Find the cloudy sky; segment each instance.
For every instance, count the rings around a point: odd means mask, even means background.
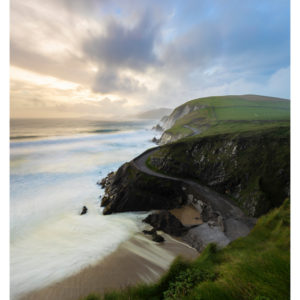
[[[105,119],[124,116],[151,109],[162,107],[173,108],[190,99],[213,95],[236,94],[257,94],[289,98],[290,49],[289,0],[166,0],[162,1],[152,0],[25,0],[11,0],[10,35],[11,67],[10,71],[11,107],[11,117],[95,117]]]

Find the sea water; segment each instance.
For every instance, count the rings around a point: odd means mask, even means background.
[[[95,263],[114,251],[121,243],[140,231],[145,213],[124,213],[104,216],[100,207],[100,196],[103,192],[95,182],[104,177],[111,171],[115,171],[122,163],[129,161],[142,152],[153,145],[150,141],[154,133],[150,129],[153,124],[149,122],[107,122],[76,120],[16,120],[11,123],[10,164],[10,261],[11,283],[11,299],[18,299],[22,294],[48,285],[75,273],[86,267]],[[88,207],[88,214],[80,215],[83,206]]]

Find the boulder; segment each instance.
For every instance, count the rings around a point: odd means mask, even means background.
[[[165,240],[162,236],[157,234],[156,231],[152,234],[152,240],[159,243],[166,241]]]
[[[150,230],[143,230],[143,233],[149,235],[151,235],[157,232],[156,231],[154,228]]]
[[[87,213],[88,209],[86,206],[83,206],[82,210],[80,215],[83,215]]]
[[[176,236],[180,236],[187,231],[188,228],[182,225],[182,223],[173,215],[169,212],[169,211],[165,210],[158,213],[154,213],[147,216],[143,221],[144,222],[150,224],[156,230],[161,230],[168,234]]]
[[[163,131],[163,128],[159,125],[161,124],[157,124],[157,125],[152,127],[152,131],[153,130],[161,132]]]
[[[159,142],[159,138],[158,140],[156,137],[153,137],[152,142],[156,144],[160,143]]]

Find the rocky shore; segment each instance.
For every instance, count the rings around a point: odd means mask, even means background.
[[[145,159],[150,153],[149,151],[135,160],[125,164],[118,169],[117,172],[111,173],[99,183],[105,190],[101,203],[104,208],[103,214],[108,214],[129,211],[148,211],[152,213],[143,221],[152,226],[143,233],[152,235],[153,240],[159,242],[164,242],[156,231],[162,231],[173,236],[190,245],[198,251],[202,251],[208,243],[214,242],[221,247],[225,246],[231,241],[239,237],[247,235],[255,223],[255,219],[245,216],[243,212],[224,197],[202,187],[196,183],[165,176],[148,169],[145,165]],[[189,208],[189,212],[185,217],[185,225],[180,218]],[[140,170],[139,165],[141,164],[144,169]],[[217,199],[216,203],[211,199]]]

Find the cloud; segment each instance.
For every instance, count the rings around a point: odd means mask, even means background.
[[[111,21],[107,26],[104,34],[99,36],[93,37],[87,41],[83,45],[85,53],[92,59],[101,65],[105,65],[111,68],[119,68],[123,67],[138,70],[143,70],[148,66],[158,62],[154,50],[155,42],[159,33],[159,25],[151,22],[150,16],[145,14],[136,25],[131,28],[118,23],[115,21]]]
[[[92,80],[93,73],[88,69],[89,66],[86,60],[71,54],[64,57],[59,57],[46,55],[35,51],[29,50],[13,41],[11,41],[10,50],[11,56],[10,54],[11,65],[15,66],[42,74],[56,77],[65,80],[83,84],[91,84]]]
[[[155,50],[155,46],[160,37],[160,24],[153,21],[149,13],[146,13],[132,26],[122,24],[112,20],[107,24],[104,32],[100,35],[90,37],[83,42],[83,50],[86,55],[92,62],[98,66],[98,71],[93,86],[93,91],[102,93],[117,92],[132,92],[146,88],[137,79],[127,75],[121,74],[124,71],[129,70],[139,73],[147,71],[147,68],[153,68],[157,66],[159,62]]]
[[[41,2],[37,0],[24,1],[12,0],[11,11],[11,64],[20,68],[59,79],[76,83],[79,87],[65,94],[61,91],[51,90],[49,86],[41,91],[41,86],[32,87],[26,99],[39,99],[38,94],[42,93],[43,101],[51,103],[51,95],[56,94],[56,101],[66,107],[63,98],[72,95],[69,100],[76,102],[76,115],[80,105],[87,103],[88,107],[96,110],[100,107],[99,100],[108,97],[113,102],[117,99],[128,99],[127,103],[120,106],[133,109],[139,106],[139,110],[165,106],[174,107],[189,99],[212,95],[247,93],[289,97],[289,67],[290,63],[289,4],[284,0],[243,0],[218,1],[202,0],[153,2],[149,0],[139,1],[133,6],[132,1],[102,0],[54,0]],[[20,96],[14,89],[12,100],[21,103]],[[113,103],[107,102],[108,114],[116,109]],[[95,102],[91,104],[85,101],[87,97]]]
[[[127,76],[124,76],[120,75],[116,72],[111,72],[108,70],[104,72],[99,72],[95,80],[93,87],[93,91],[96,92],[105,93],[118,92],[122,92],[131,93],[144,88],[143,85],[136,80]]]
[[[83,88],[71,89],[66,89],[56,88],[49,84],[38,85],[27,82],[15,80],[11,80],[11,98],[15,99],[11,103],[11,118],[18,118],[22,117],[31,118],[44,118],[61,117],[65,118],[72,117],[92,117],[98,119],[108,119],[117,116],[120,118],[130,114],[132,110],[128,104],[128,100],[123,98],[119,99],[112,99],[108,97],[99,97],[88,90]]]

